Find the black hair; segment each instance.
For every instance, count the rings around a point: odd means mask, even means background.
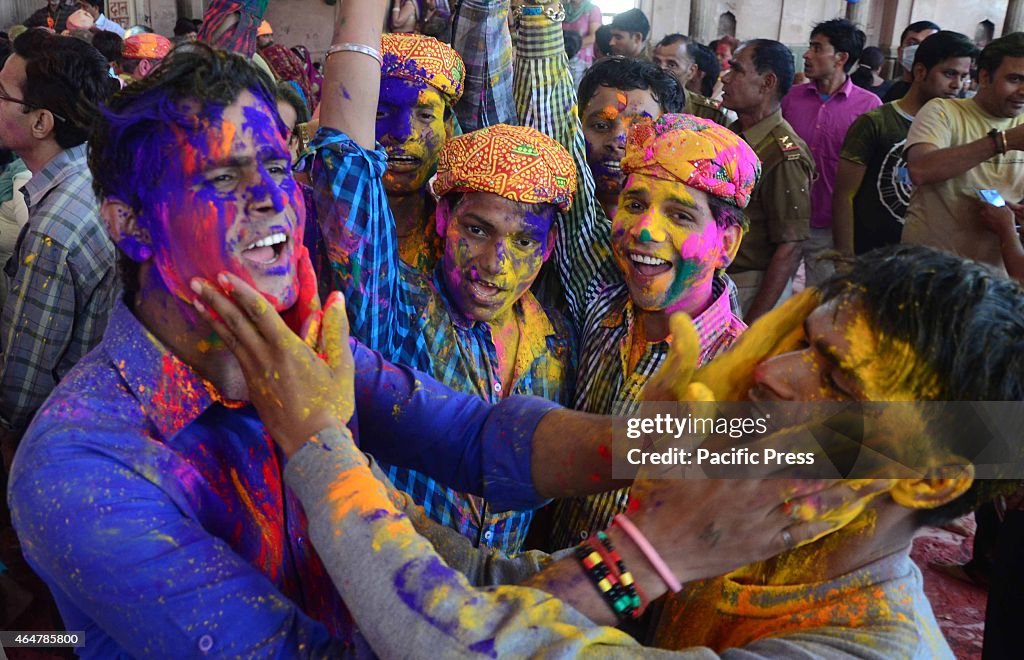
[[[925,30],[934,30],[938,31],[942,28],[937,24],[928,20],[923,20],[912,23],[905,28],[900,35],[900,46],[909,33],[914,32],[919,32]]]
[[[578,32],[571,30],[563,30],[564,45],[567,57],[570,60],[577,55],[582,46],[582,37]]]
[[[197,28],[191,19],[179,17],[176,22],[173,31],[174,36],[179,37],[190,33],[197,32]]]
[[[902,384],[916,400],[951,401],[1023,401],[1024,390],[1024,287],[987,266],[929,247],[902,245],[877,249],[856,259],[850,271],[832,278],[822,289],[823,300],[842,300],[861,305],[867,321],[880,339],[879,353],[883,355],[896,344],[908,345],[922,366],[904,371]],[[918,525],[937,525],[965,514],[1011,486],[1005,481],[979,479],[960,497],[940,507],[918,512]],[[934,420],[929,423],[928,441],[953,454],[968,457],[975,455],[982,439],[944,419],[946,430],[955,427],[955,432],[945,432]],[[935,378],[919,378],[923,370]]]
[[[811,37],[821,35],[827,38],[836,53],[845,53],[849,56],[844,64],[844,71],[850,72],[860,56],[866,41],[866,34],[853,23],[846,19],[836,18],[816,24],[812,30]]]
[[[109,63],[113,63],[118,62],[121,58],[123,50],[123,40],[118,34],[108,31],[100,31],[93,36],[92,44]]]
[[[634,8],[618,14],[614,18],[611,24],[611,29],[632,33],[640,33],[643,41],[647,39],[650,32],[650,24],[648,19],[644,13],[639,9]]]
[[[109,95],[108,64],[101,54],[91,45],[79,39],[54,35],[44,30],[32,29],[20,35],[13,43],[14,52],[26,60],[26,81],[22,92],[23,100],[29,105],[23,111],[29,112],[30,108],[47,109],[54,115],[54,138],[62,150],[85,143],[99,112],[98,108]]]
[[[587,105],[597,92],[599,87],[603,86],[624,91],[639,90],[648,90],[666,113],[680,113],[685,103],[685,95],[675,78],[661,70],[658,66],[649,61],[622,57],[612,57],[596,63],[588,69],[579,85],[578,111],[582,115]]]
[[[709,208],[718,226],[723,229],[732,226],[738,226],[745,232],[749,227],[749,221],[742,209],[724,200],[709,194],[707,196]]]
[[[611,40],[611,27],[607,25],[603,25],[595,31],[595,44],[597,48],[603,55],[607,56],[611,55],[611,48],[610,44]]]
[[[795,74],[795,65],[793,53],[788,47],[777,41],[766,39],[755,39],[745,42],[744,48],[753,50],[751,58],[757,73],[762,75],[770,71],[775,74],[778,80],[777,91],[777,98],[780,99],[785,96],[792,86]]]
[[[1024,32],[1014,32],[992,41],[983,49],[978,57],[977,64],[979,71],[988,71],[990,78],[994,76],[1005,57],[1024,58]]]
[[[307,123],[310,119],[310,113],[307,105],[302,96],[291,81],[278,81],[275,86],[276,100],[285,102],[295,110],[297,119],[296,124]]]
[[[177,150],[178,141],[173,132],[182,131],[191,135],[203,132],[207,120],[217,117],[247,89],[270,108],[276,108],[276,89],[272,80],[241,56],[213,49],[198,42],[185,51],[174,50],[146,77],[131,84],[111,99],[89,141],[89,165],[93,175],[94,188],[98,197],[115,196],[139,213],[162,175],[161,164],[168,162],[169,150]],[[187,101],[200,106],[182,110],[182,103]],[[282,123],[279,127],[283,136],[286,130]]]
[[[952,31],[939,31],[929,37],[919,45],[915,53],[913,65],[922,64],[928,71],[944,60],[951,58],[969,57],[973,59],[978,57],[980,52],[974,42],[965,35]]]
[[[672,33],[663,37],[656,45],[656,47],[662,47],[671,46],[678,43],[689,44],[691,40],[687,36],[680,33]]]
[[[101,14],[105,14],[106,7],[105,6],[105,0],[84,0],[88,5],[94,6],[98,8]]]
[[[879,70],[884,62],[885,57],[883,51],[877,47],[872,46],[863,49],[859,59],[859,64],[868,68],[873,71]]]
[[[720,64],[714,51],[706,45],[691,41],[687,46],[687,53],[703,74],[703,78],[701,82],[701,94],[707,97],[712,96],[715,84],[721,71]]]

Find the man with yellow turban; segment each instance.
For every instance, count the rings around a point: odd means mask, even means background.
[[[402,261],[429,275],[441,253],[441,241],[434,227],[435,204],[427,184],[436,169],[439,153],[454,133],[454,108],[462,96],[466,77],[466,68],[460,55],[449,46],[431,37],[415,34],[384,34],[382,40],[383,61],[376,122],[376,138],[387,154],[388,164],[383,178],[389,205],[397,223],[398,245]]]
[[[425,371],[453,389],[474,393],[494,404],[514,394],[528,394],[565,404],[570,403],[574,369],[571,333],[559,316],[548,316],[529,289],[554,246],[554,215],[571,207],[577,185],[574,163],[562,145],[533,129],[500,124],[432,144],[437,165],[431,191],[438,197],[431,229],[439,235],[442,249],[437,266],[425,273],[399,260],[395,219],[388,203],[388,185],[426,186],[425,152],[419,151],[408,165],[395,157],[407,154],[417,135],[441,136],[441,128],[429,128],[432,120],[442,118],[442,89],[457,97],[459,80],[440,76],[442,68],[428,59],[425,40],[415,58],[399,59],[393,50],[415,46],[404,36],[385,36],[384,77],[368,79],[352,66],[342,71],[328,58],[325,89],[344,89],[345,113],[336,108],[338,94],[325,95],[319,132],[310,144],[317,213],[338,288],[345,293],[353,335],[391,361]],[[533,511],[491,512],[485,500],[453,491],[417,472],[391,467],[389,477],[419,503],[432,518],[459,531],[473,543],[515,554],[521,549]],[[403,126],[381,136],[383,126],[397,117],[405,117]],[[367,69],[375,64],[362,45],[346,45],[365,54]],[[404,129],[407,133],[401,145],[388,139]],[[377,115],[376,136],[382,148],[374,149],[373,116]],[[398,173],[386,173],[397,162],[404,165]],[[392,89],[391,106],[383,90]],[[433,46],[432,54],[448,53]]]

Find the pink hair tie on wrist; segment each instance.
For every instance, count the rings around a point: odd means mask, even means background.
[[[670,591],[674,593],[678,592],[682,589],[682,585],[654,547],[634,524],[623,514],[618,514],[613,519],[613,524],[618,526],[634,543]]]

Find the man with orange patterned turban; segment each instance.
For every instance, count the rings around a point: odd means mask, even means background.
[[[125,39],[121,57],[116,68],[119,76],[127,83],[143,78],[159,64],[161,60],[169,54],[173,48],[173,44],[167,38],[155,33],[144,33],[131,36]]]
[[[382,40],[383,62],[376,123],[376,138],[388,155],[388,165],[384,175],[384,185],[398,228],[400,258],[428,275],[441,255],[441,240],[434,228],[435,203],[427,184],[436,169],[439,153],[453,133],[453,109],[462,96],[466,77],[465,65],[458,53],[449,46],[431,37],[415,34],[384,34]]]
[[[448,386],[495,403],[515,394],[533,395],[568,404],[574,380],[572,334],[560,317],[547,314],[529,289],[554,246],[554,215],[571,207],[577,184],[574,164],[562,145],[533,129],[499,124],[447,140],[436,148],[436,175],[431,189],[438,199],[431,229],[441,237],[442,252],[436,267],[427,273],[400,261],[395,219],[388,204],[388,167],[414,143],[408,135],[400,145],[380,138],[381,126],[398,114],[431,114],[430,120],[443,117],[443,93],[450,103],[460,93],[460,78],[438,76],[444,69],[424,59],[399,59],[385,37],[383,88],[391,88],[405,103],[377,109],[365,98],[378,99],[378,88],[353,71],[327,66],[325,90],[345,90],[346,112],[335,111],[336,94],[324,97],[320,131],[310,144],[317,212],[334,273],[334,286],[345,294],[353,335],[391,361],[423,370]],[[465,535],[472,543],[514,553],[521,549],[533,511],[492,512],[486,501],[447,488],[420,473],[390,467],[390,478],[424,507],[429,516]],[[379,149],[373,150],[375,113]],[[406,186],[415,178],[402,169]],[[433,98],[435,105],[416,102]]]

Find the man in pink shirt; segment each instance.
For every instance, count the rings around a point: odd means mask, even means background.
[[[804,244],[803,252],[808,286],[818,286],[829,277],[833,269],[830,262],[821,258],[833,251],[831,201],[841,148],[848,128],[860,115],[881,105],[880,99],[872,93],[853,85],[848,74],[858,59],[865,43],[865,33],[846,19],[833,19],[817,24],[812,31],[808,49],[804,56],[804,72],[810,82],[792,88],[782,101],[782,115],[809,147],[816,163],[818,175],[811,190],[811,236]]]

